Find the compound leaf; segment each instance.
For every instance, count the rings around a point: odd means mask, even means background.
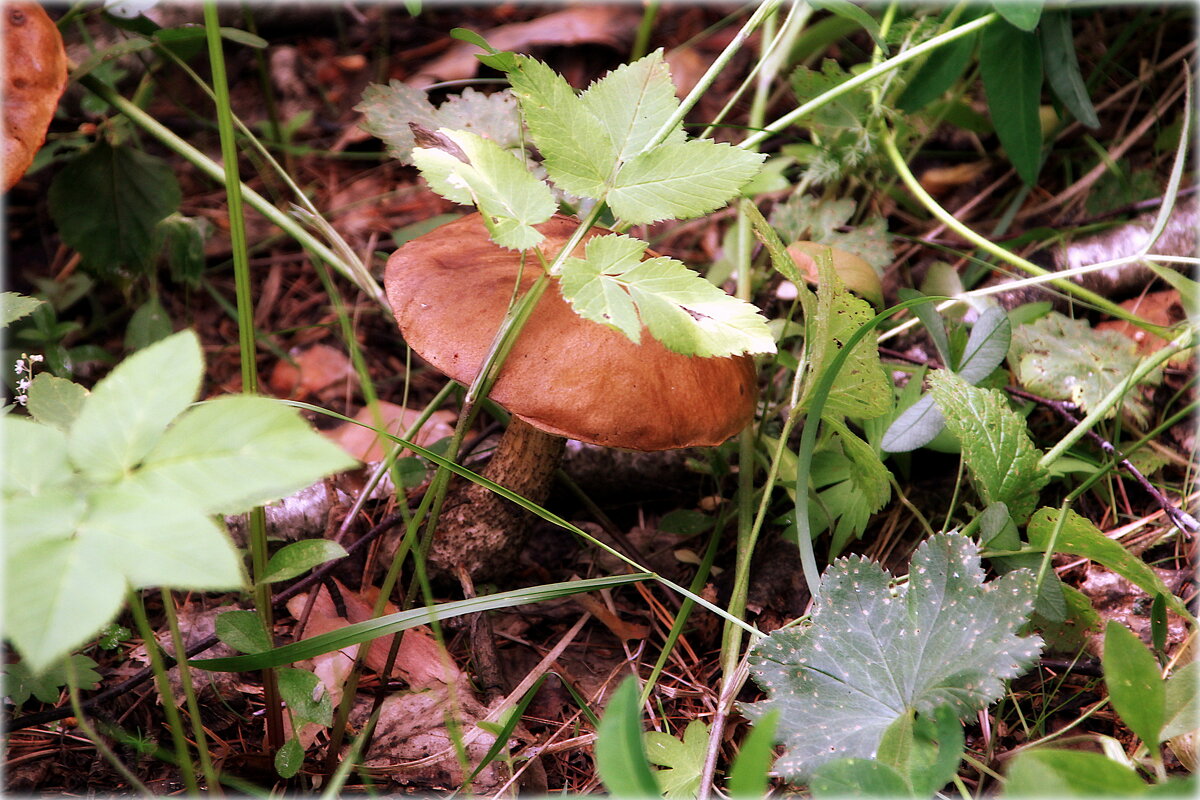
[[[667,65],[660,49],[631,64],[620,66],[588,88],[581,97],[586,108],[591,111],[600,122],[614,146],[617,162],[622,164],[651,145],[651,139],[676,110],[679,105]],[[685,138],[681,122],[671,130],[664,143],[682,143]]]
[[[911,558],[908,584],[893,590],[889,573],[859,556],[838,560],[827,569],[809,627],[776,631],[758,643],[751,655],[751,672],[769,698],[744,708],[753,721],[774,708],[780,711],[780,737],[787,748],[775,769],[791,782],[804,782],[820,764],[842,757],[873,758],[888,725],[909,712],[932,715],[946,705],[961,720],[1001,696],[1004,679],[1018,676],[1034,662],[1041,650],[1041,639],[1016,635],[1032,610],[1035,579],[1026,571],[1015,571],[985,585],[977,549],[971,541],[956,534],[942,534],[925,541]]]
[[[699,720],[692,720],[685,729],[682,741],[668,733],[653,731],[644,733],[644,744],[649,762],[665,768],[657,771],[657,777],[664,796],[670,800],[690,800],[696,797],[700,785],[708,743],[709,732],[707,724]]]
[[[1022,524],[1033,511],[1041,490],[1049,480],[1049,475],[1039,464],[1038,452],[1029,438],[1024,420],[1009,407],[1002,392],[972,387],[952,372],[940,370],[930,375],[930,393],[945,415],[947,427],[959,439],[972,482],[985,504],[1004,502],[1015,521]]]
[[[584,259],[569,257],[563,265],[561,292],[580,316],[615,328],[638,343],[642,324],[670,350],[703,357],[775,352],[774,341],[765,321],[754,306],[729,295],[676,260],[661,256],[641,261],[647,243],[631,237],[615,234],[588,239]]]

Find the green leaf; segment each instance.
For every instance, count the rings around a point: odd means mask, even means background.
[[[148,492],[182,500],[209,513],[238,513],[292,494],[329,474],[352,468],[357,463],[334,443],[314,432],[295,410],[267,397],[224,396],[189,409],[162,437],[129,481]]]
[[[1156,749],[1160,743],[1159,737],[1165,722],[1165,689],[1156,658],[1136,635],[1123,625],[1110,619],[1106,625],[1102,663],[1105,682],[1110,702],[1127,727],[1144,742],[1148,748]]]
[[[204,217],[188,217],[175,212],[162,220],[157,227],[157,235],[161,238],[172,280],[198,287],[206,262],[204,250],[205,240],[213,225]]]
[[[45,373],[36,376],[29,386],[27,406],[32,417],[39,422],[67,432],[79,413],[88,394],[87,390],[74,382]]]
[[[940,370],[930,376],[930,393],[945,415],[947,427],[959,440],[972,483],[985,504],[1004,502],[1015,521],[1022,524],[1034,510],[1041,490],[1050,478],[1039,465],[1039,455],[1029,438],[1024,419],[1009,408],[1005,395],[1001,391],[975,388],[948,371]]]
[[[814,0],[811,4],[814,8],[825,10],[850,20],[856,23],[866,30],[886,56],[888,52],[887,43],[881,35],[879,23],[864,9],[846,0]]]
[[[1039,37],[1041,42],[1047,80],[1054,94],[1080,123],[1086,127],[1094,129],[1099,127],[1099,120],[1079,68],[1071,25],[1071,13],[1067,11],[1054,11],[1043,15],[1039,28]]]
[[[67,456],[67,438],[60,430],[27,419],[7,414],[0,417],[0,429],[3,433],[4,448],[0,448],[0,456],[3,460],[3,475],[0,475],[6,497],[18,494],[36,496],[60,486],[69,481],[71,473]]]
[[[274,764],[277,774],[284,779],[292,778],[297,774],[303,765],[304,757],[304,751],[298,737],[293,736],[275,753]]]
[[[730,770],[728,789],[730,797],[742,800],[755,800],[766,797],[769,783],[769,770],[774,757],[774,744],[779,715],[777,711],[771,711],[758,720],[744,740]]]
[[[1054,536],[1060,510],[1053,508],[1040,508],[1030,520],[1027,530],[1030,546],[1043,552],[1052,545],[1055,553],[1062,553],[1087,558],[1098,563],[1134,584],[1151,596],[1162,593],[1174,612],[1189,618],[1191,614],[1180,599],[1173,594],[1154,570],[1115,541],[1107,537],[1087,519],[1068,509],[1062,526]]]
[[[79,527],[75,540],[106,552],[106,560],[96,566],[97,572],[107,568],[125,576],[134,588],[165,586],[182,589],[209,590],[238,589],[242,584],[241,560],[231,540],[221,527],[198,509],[177,496],[150,493],[126,482],[96,490],[89,496],[89,511]]]
[[[1024,32],[1033,31],[1037,26],[1042,13],[1043,4],[1042,0],[992,0],[992,7],[1009,23]]]
[[[256,612],[247,610],[231,610],[217,616],[215,620],[215,633],[221,641],[242,653],[258,653],[268,651],[272,645],[270,637],[263,624],[262,620]]]
[[[1165,721],[1158,738],[1164,741],[1196,731],[1200,726],[1200,662],[1189,662],[1175,670],[1165,683],[1164,713]]]
[[[532,137],[544,159],[544,165],[551,180],[562,190],[576,196],[601,199],[607,191],[610,173],[617,159],[617,150],[603,124],[564,79],[543,63],[520,54],[508,76]]]
[[[1069,400],[1089,412],[1094,407],[1135,369],[1141,359],[1133,340],[1115,331],[1096,331],[1087,320],[1073,320],[1058,312],[1053,312],[1029,324],[1019,327],[1013,333],[1009,357],[1015,364],[1019,383],[1031,392],[1053,399]],[[1123,399],[1122,409],[1141,425],[1148,424],[1151,407],[1137,392],[1132,392]],[[1161,382],[1162,372],[1156,371],[1147,376],[1143,385],[1156,386]]]
[[[839,798],[894,798],[911,796],[911,792],[903,777],[892,767],[874,759],[851,757],[826,762],[816,769],[809,783],[809,789],[818,800],[835,800]]]
[[[317,675],[309,671],[296,668],[284,668],[277,671],[280,696],[291,712],[296,722],[301,721],[315,723],[327,727],[332,725],[332,704],[330,695],[326,692]],[[313,699],[319,690],[320,699]]]
[[[990,115],[1000,141],[1019,176],[1028,186],[1035,183],[1041,167],[1042,136],[1039,109],[1043,77],[1041,51],[1036,35],[1000,21],[983,29],[980,56],[980,71],[987,97]]]
[[[1019,570],[986,584],[974,543],[956,534],[942,534],[925,541],[911,559],[908,584],[892,589],[892,575],[861,557],[839,559],[826,570],[808,628],[777,630],[756,644],[750,658],[751,673],[769,699],[743,708],[753,721],[774,708],[780,711],[781,737],[787,749],[774,768],[789,781],[803,783],[820,764],[844,756],[871,758],[889,724],[910,711],[931,715],[944,705],[963,719],[1002,695],[1002,680],[1020,675],[1036,660],[1042,643],[1036,636],[1023,638],[1016,635],[1032,609],[1034,576]]]
[[[134,312],[126,329],[125,347],[130,350],[140,350],[172,334],[172,321],[157,295],[153,295]]]
[[[668,733],[652,731],[643,734],[643,742],[647,758],[653,764],[664,768],[656,771],[656,778],[664,797],[670,800],[691,800],[698,794],[707,750],[709,733],[708,726],[700,720],[692,720],[685,730],[682,741]]]
[[[896,104],[899,109],[907,113],[918,111],[944,94],[961,76],[969,63],[978,39],[978,33],[973,33],[945,44],[923,63],[905,87]],[[970,21],[978,15],[973,8],[968,8],[959,18],[960,25]]]
[[[891,498],[891,475],[873,448],[856,435],[840,420],[826,418],[825,423],[835,435],[843,453],[846,457],[847,473],[845,480],[834,487],[844,493],[846,501],[835,527],[830,547],[831,557],[839,555],[851,537],[859,538],[865,530],[871,515],[882,509]],[[827,500],[830,489],[822,494]]]
[[[157,240],[155,230],[158,222],[179,209],[181,193],[174,170],[163,160],[127,146],[115,147],[101,140],[65,165],[54,177],[48,192],[49,210],[64,243],[79,252],[88,268],[103,273],[114,273],[122,268],[141,272],[150,266]]]
[[[694,139],[685,143],[665,144],[636,156],[621,168],[606,199],[615,216],[629,224],[647,224],[666,219],[685,219],[700,216],[720,207],[737,195],[741,187],[758,173],[765,155],[735,148],[728,144]]]
[[[17,320],[30,314],[46,301],[33,298],[14,292],[0,292],[0,327],[7,327]]]
[[[325,539],[310,539],[295,542],[284,547],[271,556],[266,567],[266,574],[260,579],[260,583],[271,583],[287,580],[300,575],[320,564],[346,556],[347,552],[339,543]]]
[[[647,243],[631,237],[614,234],[590,238],[585,246],[585,259],[570,257],[564,262],[561,284],[562,295],[582,317],[613,327],[635,342],[639,342],[642,325],[669,349],[683,354],[706,357],[775,352],[775,343],[766,322],[754,306],[731,296],[672,258],[660,256],[641,262]]]
[[[637,679],[630,677],[625,679],[609,700],[598,727],[594,748],[596,769],[607,790],[614,796],[625,797],[653,798],[661,795],[660,788],[648,763],[643,743]]]
[[[827,258],[817,258],[819,284],[814,307],[811,297],[801,294],[807,324],[806,349],[810,367],[800,405],[807,405],[811,400],[811,390],[820,375],[854,333],[874,316],[868,303],[848,292]],[[867,337],[856,345],[833,383],[822,412],[822,417],[827,419],[842,416],[872,420],[891,408],[891,388],[878,356],[878,346],[873,338]]]
[[[86,503],[74,487],[60,487],[34,496],[23,494],[6,496],[1,510],[4,527],[3,545],[6,554],[37,540],[49,540],[67,537],[73,533],[86,512]]]
[[[955,777],[964,749],[964,738],[961,724],[950,707],[940,706],[933,717],[908,714],[901,717],[886,730],[882,738],[876,758],[895,769],[906,782],[912,795],[919,798],[933,796]]]
[[[622,164],[645,150],[652,144],[651,139],[678,108],[679,104],[667,65],[660,48],[631,64],[620,66],[589,87],[581,96],[584,105],[599,121],[615,149],[615,164]],[[685,138],[681,122],[670,131],[663,143],[682,143]]]
[[[219,30],[220,37],[234,43],[257,49],[265,49],[269,43],[264,39],[246,31],[230,27],[220,27]]]
[[[980,316],[972,328],[961,359],[955,370],[957,375],[971,385],[976,385],[985,379],[1004,362],[1009,349],[1012,333],[1011,323],[1005,310],[998,306],[990,306]]]
[[[134,467],[150,450],[162,435],[168,424],[192,402],[198,393],[203,372],[203,360],[198,339],[192,331],[183,331],[136,353],[114,368],[109,375],[97,383],[69,431],[69,447],[71,458],[78,469],[91,479],[99,481],[115,481]]]
[[[18,708],[34,695],[41,703],[55,704],[59,702],[62,688],[68,683],[68,665],[65,660],[60,660],[36,676],[23,662],[3,664],[0,669],[5,676],[3,690],[5,696]],[[79,688],[86,690],[95,689],[99,684],[102,676],[96,671],[97,663],[86,655],[74,654],[69,657],[74,667]]]
[[[532,226],[549,220],[557,207],[549,187],[530,173],[521,161],[494,143],[475,134],[442,128],[438,132],[460,148],[467,161],[444,149],[417,147],[412,152],[413,160],[435,192],[454,202],[476,205],[489,224],[494,242],[509,249],[522,250],[536,246],[545,237]]]
[[[1041,748],[1019,752],[1011,761],[1006,774],[1005,797],[1034,797],[1059,798],[1068,797],[1132,797],[1144,793],[1147,787],[1135,771],[1098,753],[1075,750]]]

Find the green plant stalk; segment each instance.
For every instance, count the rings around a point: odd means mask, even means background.
[[[181,777],[188,792],[195,796],[198,792],[195,768],[190,755],[182,721],[171,691],[168,675],[154,631],[148,620],[141,596],[137,591],[130,589],[127,593],[127,603],[133,614],[137,628],[144,642],[164,711],[172,737]]]
[[[72,658],[69,654],[65,660],[67,675],[68,698],[78,727],[89,740],[100,754],[129,784],[137,792],[146,798],[154,794],[117,756],[91,725],[84,712],[79,693],[77,672]]]
[[[1049,451],[1039,460],[1039,467],[1046,470],[1083,436],[1110,413],[1120,402],[1124,395],[1132,391],[1142,379],[1176,355],[1195,346],[1196,331],[1189,326],[1165,347],[1148,356],[1122,381],[1117,385],[1070,431]]]
[[[238,151],[232,116],[216,0],[204,0],[204,17],[223,162],[237,303],[241,370],[243,390],[246,394],[257,394],[258,386],[254,332],[254,310],[240,178],[238,172]],[[256,506],[247,517],[256,610],[266,631],[273,630],[273,610],[270,600],[270,586],[260,580],[266,573],[268,547],[264,510]],[[274,672],[266,671],[263,675],[269,750],[273,752],[283,745],[282,715]]]
[[[846,81],[803,104],[749,136],[737,146],[749,149],[760,145],[771,136],[777,134],[808,114],[837,98],[912,60],[916,59],[941,46],[985,27],[1000,18],[993,13],[934,37]]]
[[[107,102],[170,149],[220,185],[225,185],[227,180],[223,168],[113,89],[91,75],[84,75],[78,82],[95,95]],[[244,201],[304,247],[314,253],[361,289],[384,308],[390,308],[379,285],[363,286],[351,267],[343,263],[333,251],[296,221],[245,184],[241,187]]]
[[[907,188],[935,218],[966,241],[1000,260],[1034,276],[1044,276],[1047,281],[1059,289],[1093,305],[1111,316],[1131,322],[1139,327],[1161,336],[1167,332],[1162,327],[1150,324],[1107,299],[1072,282],[1059,278],[1053,273],[997,245],[963,224],[947,211],[922,187],[905,162],[896,145],[893,131],[888,131],[882,138],[883,147],[893,167]]]
[[[636,32],[635,39],[630,53],[629,62],[637,61],[646,54],[653,27],[661,6],[661,0],[650,0],[646,4]]]
[[[187,652],[180,630],[174,595],[168,590],[164,589],[161,593],[164,611],[167,621],[180,679],[192,726],[192,733],[209,793],[221,794],[219,779],[207,748],[207,742],[199,707],[187,660]]]

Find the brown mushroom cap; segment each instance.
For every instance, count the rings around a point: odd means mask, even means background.
[[[61,36],[55,24],[37,2],[5,2],[0,10],[3,15],[4,34],[4,140],[3,144],[4,190],[11,188],[27,170],[41,146],[68,78],[67,58]]]
[[[748,356],[703,358],[681,355],[668,350],[643,328],[640,344],[634,344],[618,331],[578,316],[561,296],[556,280],[545,292],[512,349],[489,396],[513,414],[545,432],[594,444],[638,450],[657,450],[720,444],[742,429],[754,414],[755,369]],[[472,214],[404,244],[388,261],[384,286],[408,345],[442,373],[466,385],[476,377],[505,314],[520,264],[520,255],[493,244],[479,214]],[[578,221],[558,215],[537,228],[547,237],[540,247],[550,261],[577,228]],[[522,292],[531,285],[542,268],[531,254],[520,279]],[[597,228],[588,235],[608,232]]]

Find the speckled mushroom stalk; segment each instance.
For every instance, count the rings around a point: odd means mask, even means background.
[[[750,357],[697,358],[671,352],[644,330],[639,345],[609,327],[578,317],[553,282],[541,296],[504,362],[488,397],[508,410],[514,418],[483,475],[537,503],[544,502],[566,438],[605,446],[648,451],[720,444],[743,428],[753,415],[756,376]],[[519,274],[521,292],[527,291],[538,275],[537,259],[528,258],[522,270],[521,255],[493,244],[479,214],[471,214],[405,244],[389,260],[384,282],[396,319],[409,345],[437,370],[468,385],[476,378],[503,320]],[[433,570],[457,576],[462,569],[476,580],[505,571],[525,540],[527,514],[487,490],[471,484],[447,499],[428,561]],[[541,247],[548,261],[569,241],[579,222],[561,215],[537,227],[546,237]],[[608,233],[598,228],[588,235]]]

